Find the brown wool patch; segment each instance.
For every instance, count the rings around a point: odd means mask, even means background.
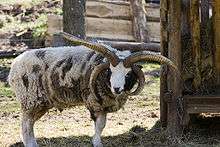
[[[63,59],[61,60],[56,63],[56,67],[61,67],[61,66],[64,62],[66,59]]]
[[[35,54],[38,58],[43,59],[45,58],[46,51],[44,50],[37,50],[35,53]]]
[[[26,91],[28,89],[29,85],[28,77],[26,73],[22,76],[23,85],[26,87]]]
[[[34,73],[38,73],[41,69],[40,65],[36,64],[32,66],[32,72]]]
[[[90,60],[95,53],[95,51],[92,51],[88,53],[86,57],[86,61],[90,61]]]
[[[62,69],[62,74],[61,78],[64,79],[66,75],[66,74],[72,67],[73,66],[72,57],[69,58],[64,62],[65,64]]]
[[[57,89],[58,88],[60,87],[59,75],[56,71],[55,73],[52,73],[50,77],[50,80],[51,78],[53,88]]]

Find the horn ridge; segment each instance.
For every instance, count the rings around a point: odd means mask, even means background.
[[[93,95],[94,96],[97,98],[100,96],[97,94],[96,87],[96,79],[97,79],[99,74],[104,70],[108,69],[110,65],[108,64],[110,63],[103,63],[101,64],[96,66],[92,72],[91,75],[89,83],[89,85],[91,92]]]
[[[124,63],[123,61],[125,67],[131,67],[134,63],[142,61],[154,61],[158,62],[162,64],[166,64],[170,66],[176,70],[178,70],[177,66],[169,59],[164,56],[163,56],[158,53],[147,51],[143,51],[145,52],[136,52],[127,57],[124,61]]]

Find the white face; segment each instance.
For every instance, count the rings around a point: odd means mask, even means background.
[[[110,64],[110,69],[112,73],[110,79],[111,87],[111,91],[115,94],[120,94],[124,89],[125,81],[125,77],[130,70],[131,72],[131,68],[125,68],[122,62],[121,62],[116,66],[115,67]]]

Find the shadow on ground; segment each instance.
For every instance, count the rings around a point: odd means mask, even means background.
[[[7,79],[10,69],[9,67],[1,66],[0,64],[0,81],[3,82],[7,82]]]
[[[220,117],[216,117],[212,118],[206,118],[194,120],[194,125],[190,125],[187,132],[181,137],[175,139],[171,138],[167,135],[166,131],[161,129],[159,121],[150,130],[146,130],[146,129],[139,126],[135,126],[128,131],[122,134],[115,136],[111,136],[103,137],[102,139],[105,147],[140,147],[138,146],[147,147],[186,147],[184,146],[191,147],[207,147],[220,146]],[[47,147],[45,146],[58,147],[68,147],[72,146],[77,147],[91,147],[91,136],[70,136],[68,137],[46,138],[38,138],[37,140],[40,146]],[[10,145],[10,147],[23,147],[23,144],[20,142]]]
[[[139,126],[135,126],[132,128],[127,132],[126,133],[115,136],[111,136],[103,137],[102,139],[104,146],[111,147],[116,147],[139,146],[150,146],[148,147],[155,146],[163,146],[162,143],[155,140],[161,137],[159,123],[157,123],[152,129],[147,131],[146,129]],[[38,138],[37,140],[40,146],[45,146],[68,147],[72,146],[77,147],[82,147],[86,146],[87,147],[91,147],[91,137],[89,136],[70,136],[68,137],[46,138]],[[20,142],[10,145],[10,147],[23,147],[23,144]],[[165,143],[165,139],[167,138],[161,138]]]

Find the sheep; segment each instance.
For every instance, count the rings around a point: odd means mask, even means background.
[[[20,55],[13,61],[9,75],[9,83],[21,105],[22,117],[21,123],[22,139],[23,142],[26,147],[38,147],[34,134],[34,123],[42,117],[49,109],[53,108],[62,109],[69,108],[80,105],[85,105],[87,109],[88,109],[95,124],[95,134],[92,139],[93,146],[98,147],[102,147],[101,134],[105,126],[107,113],[115,112],[124,106],[129,95],[137,94],[144,88],[144,75],[142,69],[135,63],[142,61],[151,60],[166,64],[175,69],[177,68],[172,61],[156,53],[150,52],[143,52],[131,53],[127,51],[121,52],[108,46],[102,44],[86,42],[86,41],[75,38],[66,33],[61,33],[65,38],[80,46],[58,47],[51,47],[27,51]]]

